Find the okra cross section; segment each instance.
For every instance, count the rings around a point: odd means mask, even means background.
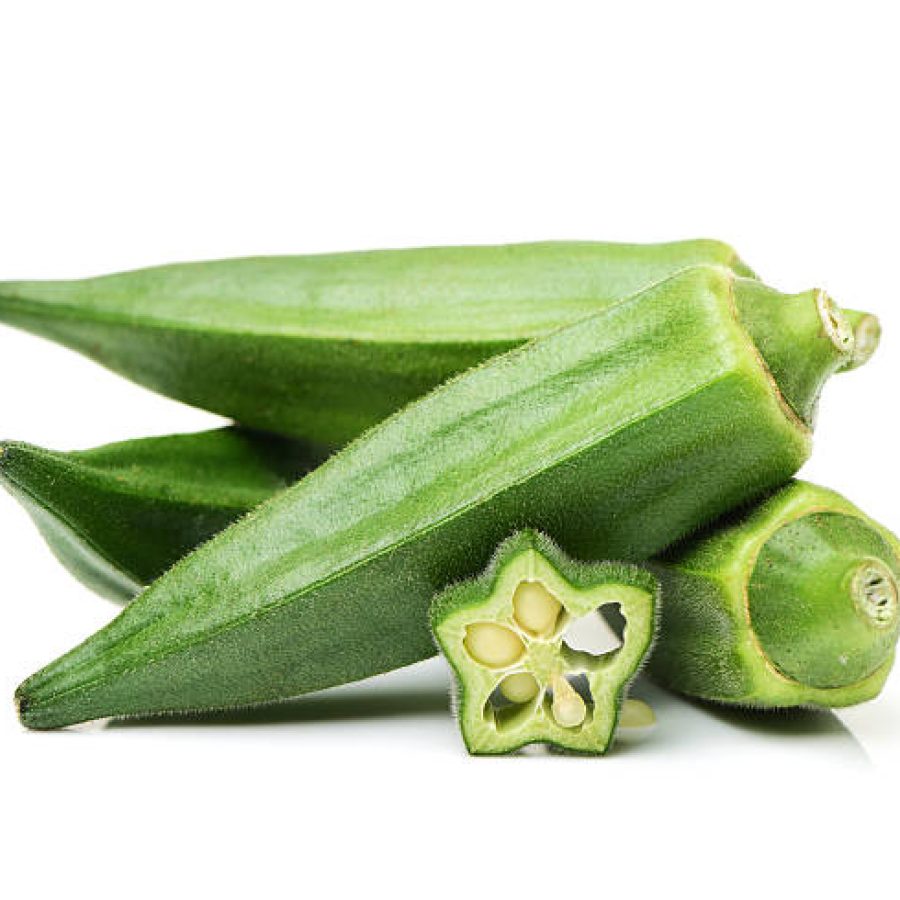
[[[457,683],[456,706],[464,742],[472,754],[496,754],[510,752],[532,743],[544,743],[569,751],[598,754],[605,752],[611,741],[628,684],[647,653],[653,637],[657,590],[656,580],[646,570],[617,563],[580,564],[566,557],[550,540],[535,531],[518,532],[501,545],[486,572],[477,579],[455,585],[436,598],[431,609],[431,625],[435,639],[455,673]],[[608,652],[589,652],[573,639],[575,623],[608,633]]]

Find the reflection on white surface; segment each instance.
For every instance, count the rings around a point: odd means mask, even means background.
[[[363,753],[367,741],[377,744],[405,726],[414,725],[418,742],[432,738],[436,746],[446,747],[449,739],[456,742],[455,725],[450,714],[450,674],[442,659],[433,659],[396,672],[273,705],[213,713],[158,718],[114,720],[106,724],[106,730],[167,730],[173,728],[192,730],[257,730],[268,741],[278,734],[296,741],[299,729],[307,739],[313,732],[334,741],[334,729],[353,728],[355,747]],[[648,757],[672,759],[686,754],[695,759],[707,754],[724,755],[731,759],[749,753],[758,761],[765,756],[808,761],[812,753],[821,761],[837,759],[867,764],[867,755],[858,741],[834,713],[823,710],[789,710],[759,711],[725,707],[688,700],[657,687],[644,678],[639,678],[631,693],[649,703],[657,716],[657,725],[643,734],[622,733],[609,757],[634,761]]]

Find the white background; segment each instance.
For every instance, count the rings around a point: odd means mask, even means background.
[[[706,235],[730,241],[766,280],[787,291],[823,285],[841,302],[880,314],[886,334],[880,355],[866,369],[831,382],[822,405],[815,457],[803,474],[843,492],[873,516],[900,530],[896,398],[900,381],[898,43],[896,4],[815,2],[415,3],[44,3],[0,3],[0,278],[74,277],[163,262],[235,255],[561,238],[653,241]],[[877,701],[846,712],[764,720],[719,715],[654,692],[661,724],[650,738],[599,760],[560,758],[468,759],[446,710],[444,670],[435,662],[376,683],[302,701],[254,721],[109,726],[40,735],[22,731],[9,704],[0,716],[2,852],[0,891],[13,898],[77,893],[105,897],[350,895],[476,896],[686,892],[699,896],[891,894],[900,753],[900,674]],[[4,436],[68,450],[135,436],[208,427],[215,418],[152,395],[49,343],[4,328],[0,334],[0,428]],[[14,500],[0,498],[0,689],[10,698],[18,681],[108,620],[116,609],[75,584],[52,558]]]

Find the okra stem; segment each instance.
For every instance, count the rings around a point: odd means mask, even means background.
[[[741,279],[736,283],[735,300],[743,325],[747,329],[778,384],[782,395],[793,410],[807,424],[813,424],[818,399],[825,381],[840,368],[849,363],[853,356],[855,342],[853,330],[840,309],[830,297],[821,290],[813,290],[794,295],[785,296],[756,281]],[[797,354],[797,341],[807,342],[807,352]],[[824,339],[809,341],[809,335],[819,334]]]

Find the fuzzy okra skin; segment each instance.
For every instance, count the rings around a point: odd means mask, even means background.
[[[97,593],[119,601],[127,601],[186,554],[250,509],[324,461],[328,451],[296,441],[232,426],[204,432],[126,441],[78,452],[60,453],[20,442],[0,442],[0,482],[24,506],[57,558],[73,575]]]
[[[476,579],[456,584],[435,598],[428,615],[435,640],[456,675],[456,710],[465,745],[472,754],[501,754],[538,742],[575,752],[602,754],[611,742],[627,687],[646,655],[653,637],[658,581],[644,568],[609,562],[586,564],[572,561],[544,536],[532,531],[522,531],[502,543],[484,574]],[[602,613],[612,606],[614,623],[625,622],[618,636],[621,645],[607,654],[595,655],[570,647],[565,640],[566,627],[576,620]]]
[[[21,718],[31,728],[51,728],[104,716],[226,707],[277,700],[398,668],[434,654],[426,616],[430,599],[447,584],[479,572],[503,537],[525,526],[543,531],[580,558],[637,560],[648,557],[718,515],[784,482],[808,458],[810,427],[795,410],[808,408],[825,375],[844,362],[852,348],[837,310],[823,303],[817,292],[788,297],[771,291],[772,321],[751,316],[755,342],[742,323],[745,282],[722,269],[700,266],[677,275],[582,321],[522,346],[454,379],[389,419],[175,565],[103,630],[23,683],[16,694]],[[808,384],[790,378],[790,401],[779,392],[773,371],[787,372],[793,358]]]
[[[659,639],[650,662],[650,672],[661,684],[683,693],[713,701],[763,707],[817,706],[838,707],[866,701],[879,693],[891,668],[900,625],[897,584],[900,577],[900,541],[837,493],[803,481],[794,481],[751,510],[724,523],[661,556],[657,570],[663,586],[662,620]]]
[[[84,280],[0,283],[0,320],[77,350],[110,369],[160,393],[261,429],[341,445],[451,376],[531,338],[573,322],[682,269],[697,264],[721,264],[744,276],[752,274],[729,246],[709,239],[649,245],[580,242],[557,242],[500,246],[449,247],[306,256],[237,259],[163,266]]]

